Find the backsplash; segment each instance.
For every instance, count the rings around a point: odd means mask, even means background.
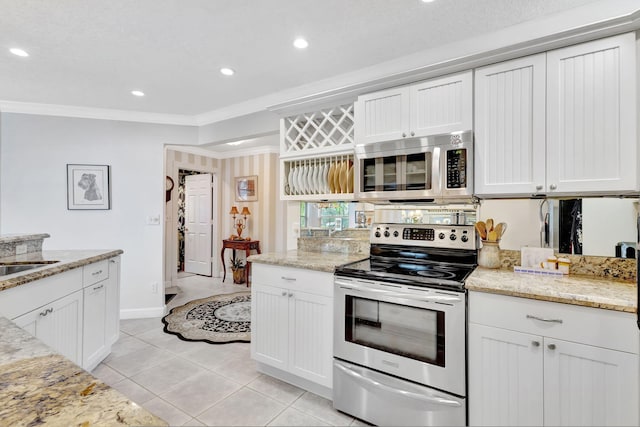
[[[14,235],[6,235],[0,236],[0,257],[6,257],[13,256],[25,253],[42,252],[43,239],[51,236],[48,234],[34,234],[20,235],[16,234]],[[18,248],[20,253],[16,253]],[[21,245],[25,245],[22,248]]]
[[[313,234],[312,236],[301,237],[297,239],[299,251],[308,252],[332,252],[369,255],[370,245],[369,241],[370,229],[347,229],[335,232],[329,236],[328,231],[322,235]]]
[[[635,281],[637,269],[635,259],[598,256],[571,255],[563,254],[558,256],[569,258],[571,262],[570,269],[570,274],[596,277],[606,279],[610,279],[628,281]],[[504,250],[500,250],[501,268],[504,269],[513,270],[513,267],[520,265],[521,258],[520,251],[516,250]]]

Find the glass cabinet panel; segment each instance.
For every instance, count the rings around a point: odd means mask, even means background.
[[[432,188],[431,176],[432,154],[431,152],[406,155],[406,159],[405,176],[406,190],[427,190]]]
[[[382,158],[383,174],[383,191],[394,191],[399,189],[398,174],[398,158],[401,156],[391,156]]]

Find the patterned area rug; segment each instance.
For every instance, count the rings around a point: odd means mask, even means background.
[[[192,301],[173,309],[162,320],[165,325],[164,332],[177,335],[181,339],[187,341],[204,341],[209,343],[218,344],[233,342],[250,342],[250,326],[251,292],[238,292],[236,293],[216,295],[209,297]]]

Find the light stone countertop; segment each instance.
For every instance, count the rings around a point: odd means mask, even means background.
[[[598,308],[627,312],[636,313],[637,309],[637,283],[629,282],[608,280],[584,276],[568,275],[562,277],[544,276],[532,274],[518,273],[503,269],[489,269],[478,267],[466,280],[465,285],[468,290],[500,294],[512,296]]]
[[[0,396],[0,424],[10,426],[32,426],[41,424],[61,426],[112,426],[116,425],[155,426],[167,426],[166,422],[152,414],[93,376],[66,358],[58,354],[40,341],[4,317],[0,317],[0,381],[2,392]]]
[[[9,243],[20,242],[29,240],[33,240],[42,239],[50,237],[50,235],[45,233],[40,233],[36,234],[6,234],[0,235],[0,244]]]
[[[0,276],[0,291],[8,289],[60,273],[122,254],[123,250],[50,250],[0,258],[0,264],[4,263],[21,264],[58,261],[54,263],[10,275]]]
[[[247,260],[254,263],[260,263],[313,270],[333,273],[336,267],[345,264],[368,258],[370,254],[356,254],[333,252],[320,252],[300,251],[296,249],[285,252],[275,252],[250,255]]]

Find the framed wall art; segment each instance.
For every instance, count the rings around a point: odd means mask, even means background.
[[[258,190],[257,185],[258,185],[257,180],[258,179],[257,175],[253,175],[255,176],[237,177],[235,179],[235,193],[236,195],[235,200],[239,202],[244,201],[258,201],[257,190]]]
[[[106,165],[72,164],[67,164],[67,206],[68,210],[106,210],[110,209],[110,166]]]

